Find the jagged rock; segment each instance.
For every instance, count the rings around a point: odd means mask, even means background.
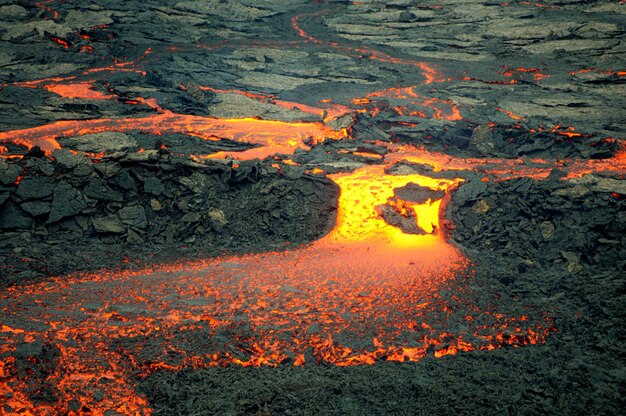
[[[53,179],[49,177],[25,177],[20,183],[18,187],[17,194],[22,200],[39,199],[47,198],[53,195],[55,183]]]
[[[590,187],[595,191],[600,192],[617,193],[622,195],[626,195],[626,180],[622,180],[611,178],[605,178],[590,174],[591,175],[585,175],[579,178],[573,179],[572,178],[571,182],[576,185],[584,185]]]
[[[38,171],[42,174],[46,176],[51,176],[54,174],[55,170],[54,164],[47,158],[42,158],[38,159],[30,159],[27,164],[27,170],[30,170],[31,163],[33,162],[33,168]]]
[[[192,81],[187,81],[184,85],[186,88],[187,95],[188,93],[195,101],[200,102],[204,102],[206,98],[206,96],[204,92],[196,82]]]
[[[51,212],[47,223],[53,223],[70,216],[80,213],[87,205],[82,195],[79,191],[72,187],[69,183],[62,181],[54,188],[54,196],[52,201]]]
[[[102,162],[95,165],[95,170],[99,173],[105,178],[109,178],[114,176],[120,171],[121,167],[118,163],[112,162]]]
[[[554,191],[554,195],[578,199],[588,195],[591,191],[587,186],[581,185],[575,185],[573,186],[569,186],[564,188],[558,189]]]
[[[64,170],[68,171],[72,170],[77,167],[79,163],[82,156],[74,153],[67,149],[58,149],[53,152],[52,156],[59,167]]]
[[[154,212],[160,211],[163,207],[160,201],[156,199],[151,199],[150,201],[150,205],[153,211],[156,211]]]
[[[0,193],[0,207],[9,199],[10,195],[9,193]]]
[[[0,210],[0,228],[5,229],[27,229],[32,225],[33,221],[27,214],[16,205],[12,203],[6,203]]]
[[[108,201],[123,202],[123,194],[110,188],[105,181],[98,177],[94,177],[88,183],[83,190],[84,195],[93,198],[101,200]]]
[[[126,241],[129,243],[136,244],[141,244],[145,242],[145,239],[143,238],[136,232],[131,229],[128,229]]]
[[[130,190],[135,189],[136,186],[134,178],[130,174],[130,169],[121,169],[117,174],[108,180],[109,183],[125,190]]]
[[[64,147],[85,152],[95,153],[121,151],[132,149],[137,147],[137,143],[135,139],[123,133],[113,132],[102,132],[100,133],[88,134],[80,136],[76,136],[58,140]]]
[[[420,204],[426,203],[428,200],[433,201],[440,199],[445,195],[445,191],[439,191],[418,185],[414,183],[410,183],[404,186],[394,189],[394,195],[401,200],[409,202],[414,202]]]
[[[478,125],[473,131],[470,141],[470,147],[478,150],[481,154],[486,155],[492,154],[495,148],[494,139],[493,134],[489,125]]]
[[[200,221],[202,217],[200,213],[194,212],[189,212],[184,215],[181,219],[182,222],[191,223],[196,223]]]
[[[20,174],[21,170],[18,166],[10,163],[0,158],[0,185],[7,185],[14,184]]]
[[[83,156],[79,161],[78,165],[74,168],[73,173],[74,175],[83,177],[86,176],[90,175],[93,171],[94,169],[92,161],[88,158]]]
[[[483,215],[487,213],[492,208],[489,202],[485,199],[482,199],[478,201],[472,206],[472,209],[476,214]]]
[[[118,213],[120,220],[121,218],[122,223],[134,228],[139,229],[145,229],[147,226],[147,219],[144,208],[141,206],[129,206],[121,209]]]
[[[388,224],[398,227],[405,233],[412,234],[422,235],[427,233],[417,224],[417,218],[413,216],[405,216],[400,213],[393,207],[386,204],[375,207],[377,211]]]
[[[164,191],[165,187],[162,182],[158,178],[154,177],[148,177],[144,182],[144,191],[151,194],[156,196],[160,195]]]
[[[87,176],[93,172],[93,164],[89,158],[81,154],[76,154],[67,149],[58,149],[52,154],[58,167],[67,172],[72,171],[73,174],[77,176]]]
[[[228,222],[225,215],[224,211],[220,209],[216,208],[211,208],[208,212],[208,216],[212,226],[217,232],[222,231],[224,227]]]
[[[28,201],[30,202],[25,202],[20,205],[22,209],[33,217],[35,217],[49,213],[51,210],[51,203],[46,201]]]
[[[202,174],[198,172],[194,172],[193,174],[187,177],[183,177],[179,179],[180,183],[191,190],[194,194],[200,194],[204,192],[208,188],[209,182],[207,176]]]
[[[332,119],[325,123],[334,130],[337,131],[341,130],[341,129],[350,127],[355,121],[354,117],[351,113],[346,115]]]
[[[123,162],[153,162],[159,159],[159,150],[144,150],[146,151],[141,151],[133,153],[128,154],[120,160]]]
[[[545,221],[541,223],[540,223],[539,227],[543,238],[545,240],[550,240],[552,237],[555,231],[555,227],[553,223],[549,221]]]
[[[110,215],[103,217],[95,217],[92,219],[92,223],[96,232],[99,233],[122,234],[126,231],[126,228],[120,219],[117,215]]]
[[[569,251],[562,251],[561,254],[566,261],[567,259],[567,268],[568,272],[572,273],[576,273],[582,270],[581,259],[581,254]]]

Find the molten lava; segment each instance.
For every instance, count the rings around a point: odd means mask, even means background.
[[[395,189],[410,183],[447,192],[459,183],[458,179],[443,180],[417,175],[389,175],[381,164],[331,176],[342,187],[336,227],[324,238],[308,246],[291,251],[215,259],[188,264],[169,265],[123,273],[101,272],[96,274],[59,277],[43,283],[8,290],[0,299],[4,322],[0,334],[3,357],[0,378],[0,389],[13,409],[41,414],[65,413],[75,402],[98,413],[108,408],[124,414],[147,411],[147,401],[132,391],[134,373],[144,376],[153,371],[235,364],[246,366],[317,363],[325,362],[340,366],[373,363],[380,360],[415,361],[430,353],[438,357],[478,349],[487,350],[507,345],[517,346],[542,342],[552,329],[549,321],[536,322],[526,317],[508,317],[441,294],[443,289],[454,285],[455,277],[467,267],[467,260],[438,232],[442,199],[412,206],[425,235],[408,235],[382,221],[375,206],[386,203]],[[39,345],[53,352],[53,370],[34,379],[23,379],[19,348],[24,342]],[[52,390],[59,400],[51,404],[31,401],[28,384],[38,382]],[[94,391],[105,391],[105,400],[92,398]],[[464,330],[449,332],[451,322]]]
[[[392,252],[402,248],[421,247],[425,245],[433,247],[439,243],[443,243],[441,236],[432,235],[424,236],[404,233],[400,228],[389,226],[372,207],[384,204],[394,195],[394,190],[411,183],[437,190],[447,190],[458,185],[459,179],[451,180],[435,179],[419,175],[386,175],[384,171],[385,165],[372,165],[357,170],[349,174],[336,174],[330,176],[342,189],[337,217],[337,225],[325,240],[337,242],[364,242],[369,245],[378,244],[377,250],[389,248]],[[441,200],[436,200],[421,204],[410,204],[413,211],[416,216],[418,226],[429,235],[439,228],[439,215]]]
[[[221,119],[210,117],[178,114],[165,110],[146,117],[100,119],[73,121],[60,121],[43,126],[0,133],[0,143],[10,143],[19,144],[30,148],[37,146],[49,153],[61,147],[56,139],[108,131],[122,132],[137,131],[154,134],[179,133],[191,135],[210,141],[226,139],[260,145],[259,149],[250,149],[243,158],[265,157],[277,153],[291,154],[296,149],[307,149],[305,142],[320,143],[328,139],[340,139],[348,137],[345,130],[335,131],[319,122],[286,122],[248,118],[238,119]]]
[[[415,86],[408,87],[396,87],[370,93],[364,97],[356,98],[352,100],[353,104],[367,107],[357,111],[366,112],[375,117],[380,111],[380,101],[385,100],[398,115],[405,116],[410,116],[422,118],[445,119],[445,120],[454,121],[462,120],[461,114],[455,103],[450,100],[445,100],[433,98],[420,97],[415,90]]]

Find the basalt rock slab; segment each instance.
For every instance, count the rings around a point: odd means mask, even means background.
[[[55,186],[50,215],[48,219],[48,223],[54,223],[60,220],[80,213],[87,205],[81,193],[67,182],[61,182]]]
[[[22,229],[29,229],[33,223],[32,219],[26,212],[21,209],[16,205],[12,203],[5,203],[0,209],[0,227],[7,230]]]
[[[14,184],[18,178],[20,174],[20,168],[15,164],[10,163],[1,159],[0,160],[0,185],[7,185]]]
[[[17,196],[24,200],[41,199],[47,198],[53,196],[55,185],[53,178],[43,177],[25,177],[19,184],[17,192]]]
[[[429,201],[433,201],[441,199],[445,195],[445,191],[437,191],[412,183],[410,183],[404,186],[394,189],[394,195],[401,200],[414,203],[423,204]]]

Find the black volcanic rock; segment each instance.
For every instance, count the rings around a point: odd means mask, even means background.
[[[399,213],[395,208],[385,204],[386,205],[380,205],[376,207],[377,211],[388,224],[400,228],[404,232],[408,234],[413,234],[422,235],[427,233],[417,224],[417,218],[413,216],[405,216]]]
[[[163,184],[158,178],[154,177],[148,177],[144,182],[144,191],[153,195],[157,196],[161,194],[164,190],[165,188]]]
[[[51,203],[46,201],[27,201],[20,205],[22,209],[33,217],[37,217],[49,213],[51,210]]]
[[[55,183],[53,179],[48,177],[26,177],[19,183],[17,194],[22,200],[37,199],[41,199],[49,197],[53,195]]]
[[[16,205],[12,203],[6,203],[0,210],[0,229],[27,229],[32,225],[33,221],[25,212]]]
[[[130,190],[135,188],[135,180],[130,174],[130,170],[126,168],[122,169],[114,176],[108,179],[109,184],[116,186],[124,190]]]
[[[58,166],[62,169],[67,171],[72,170],[77,167],[80,161],[81,155],[73,153],[68,149],[58,149],[53,152],[53,157]]]
[[[438,191],[412,183],[410,183],[404,186],[394,189],[394,195],[401,200],[409,202],[414,202],[420,204],[426,203],[428,200],[433,201],[440,199],[445,195],[445,191]]]
[[[136,229],[145,229],[147,226],[147,220],[144,208],[141,206],[129,206],[121,209],[118,213],[119,217],[123,223],[127,225]]]
[[[95,217],[92,219],[92,223],[96,232],[98,233],[102,233],[121,234],[125,232],[126,228],[120,219],[117,215],[111,215],[103,217]]]
[[[62,180],[54,189],[54,196],[52,201],[51,212],[47,223],[54,223],[64,218],[80,213],[87,205],[82,195],[73,187],[68,183]]]
[[[0,160],[0,185],[9,185],[15,183],[15,182],[19,176],[21,169],[17,165],[9,163],[1,158]]]
[[[117,191],[112,189],[107,185],[105,181],[98,177],[94,177],[88,183],[83,190],[85,196],[101,200],[108,201],[123,202],[123,194]]]

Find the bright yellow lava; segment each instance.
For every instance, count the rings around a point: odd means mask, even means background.
[[[460,179],[436,179],[416,174],[402,175],[392,175],[384,172],[385,166],[377,165],[371,165],[359,169],[351,173],[341,173],[328,176],[340,186],[341,192],[336,226],[325,239],[337,242],[377,242],[392,247],[406,248],[427,245],[437,239],[437,235],[418,235],[405,233],[399,228],[387,224],[375,209],[376,206],[386,204],[389,198],[394,197],[394,189],[413,183],[435,190],[447,190],[457,185]],[[410,204],[416,215],[418,226],[428,233],[432,233],[439,228],[439,214],[441,199],[421,204],[414,203]]]

